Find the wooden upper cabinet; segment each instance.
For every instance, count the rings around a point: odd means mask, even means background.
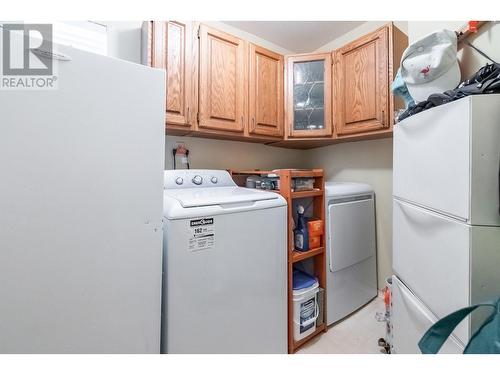
[[[199,117],[198,128],[203,129],[209,129],[221,131],[243,133],[247,114],[246,107],[247,83],[247,46],[246,42],[229,34],[211,28],[205,25],[201,25],[199,31],[200,46],[199,89]]]
[[[192,103],[191,102],[191,89],[193,73],[189,72],[192,68],[191,48],[192,38],[192,23],[183,23],[175,22],[167,22],[165,26],[166,30],[166,56],[167,96],[166,104],[167,118],[167,123],[182,125],[191,125]]]
[[[408,43],[408,37],[391,23],[340,48],[332,53],[318,53],[283,56],[229,34],[195,22],[168,21],[164,22],[146,21],[143,25],[143,64],[166,70],[166,134],[183,135],[190,134],[208,137],[258,141],[282,141],[289,145],[295,142],[298,146],[309,145],[318,142],[349,140],[391,135],[395,111],[404,107],[404,103],[393,96],[389,90],[402,54]]]
[[[196,49],[193,42],[193,23],[176,21],[160,22],[149,22],[148,44],[151,48],[148,59],[149,65],[166,70],[166,119],[167,129],[188,129],[192,126],[196,110],[196,103],[194,91],[197,84],[196,80],[197,76],[195,59]]]
[[[334,52],[334,88],[333,92],[335,125],[337,136],[374,131],[390,128],[389,83],[388,35],[389,27],[384,27],[376,31],[352,42]]]
[[[250,43],[249,52],[250,57],[249,62],[249,133],[252,134],[279,137],[283,136],[283,113],[284,109],[283,96],[283,56],[258,46]]]
[[[291,56],[287,56],[286,63],[286,122],[288,129],[288,136],[293,137],[327,137],[332,134],[331,119],[331,72],[332,62],[330,53],[308,54]]]

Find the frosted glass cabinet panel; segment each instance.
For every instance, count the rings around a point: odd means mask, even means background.
[[[328,54],[307,54],[309,55],[289,56],[287,59],[287,120],[289,136],[298,137],[321,137],[331,135],[331,56]]]

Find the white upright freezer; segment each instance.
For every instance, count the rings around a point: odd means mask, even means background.
[[[394,137],[393,269],[395,274],[393,289],[393,352],[398,353],[419,353],[417,342],[433,322],[461,308],[500,296],[500,217],[499,210],[500,122],[500,95],[479,95],[469,97],[419,113],[406,119],[395,126]],[[484,313],[477,310],[457,327],[442,352],[461,352],[484,317]]]
[[[58,88],[51,90],[0,90],[0,353],[160,353],[163,170],[164,166],[164,72],[135,64],[62,46],[55,46],[55,52],[64,55],[64,60],[53,60],[57,67]]]

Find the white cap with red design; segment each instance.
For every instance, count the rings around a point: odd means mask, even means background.
[[[401,61],[401,75],[406,84],[410,94],[416,102],[427,100],[428,96],[435,93],[439,93],[456,88],[460,82],[461,78],[460,70],[457,58],[457,37],[455,32],[443,29],[434,32],[410,44],[404,52]]]

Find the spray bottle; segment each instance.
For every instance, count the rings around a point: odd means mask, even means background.
[[[299,251],[305,251],[309,250],[309,242],[308,229],[305,217],[304,216],[304,208],[301,204],[297,208],[297,224],[294,230],[294,239],[295,249]]]

